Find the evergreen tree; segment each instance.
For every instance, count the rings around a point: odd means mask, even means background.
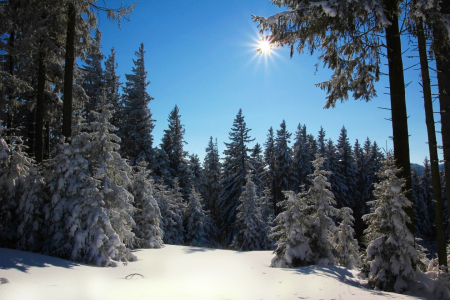
[[[335,223],[332,218],[338,217],[339,211],[335,208],[336,202],[331,191],[331,186],[327,178],[329,171],[323,170],[324,158],[316,154],[316,158],[312,163],[315,170],[313,174],[309,175],[311,179],[311,187],[308,191],[306,197],[307,206],[305,210],[308,214],[305,225],[305,235],[308,239],[313,255],[314,262],[317,264],[335,264],[335,258],[332,252],[333,247],[332,243],[333,237],[336,233],[336,228]]]
[[[204,170],[200,162],[200,160],[197,154],[193,154],[188,157],[190,158],[189,165],[189,169],[191,176],[191,186],[196,189],[196,190],[199,194],[203,196],[206,192],[205,188],[206,182],[206,178],[204,172]]]
[[[257,187],[253,182],[250,174],[246,176],[247,182],[239,198],[240,203],[237,208],[237,213],[235,226],[239,230],[236,234],[230,247],[240,251],[251,251],[264,249],[266,241],[265,232],[265,226],[261,212],[258,206],[259,200],[257,193]]]
[[[150,179],[150,171],[146,169],[148,164],[144,161],[140,161],[137,166],[134,167],[136,171],[133,177],[132,192],[134,196],[134,204],[135,210],[133,217],[135,224],[133,231],[135,235],[134,245],[140,248],[161,248],[163,244],[162,239],[163,233],[160,227],[162,217],[157,203],[153,196],[153,191]]]
[[[186,161],[187,152],[183,150],[184,144],[188,144],[184,140],[185,129],[180,120],[179,110],[176,105],[173,110],[170,112],[168,120],[169,124],[169,129],[164,130],[164,135],[162,139],[161,148],[167,155],[169,165],[168,170],[170,177],[166,179],[169,185],[173,179],[177,178],[182,192],[185,199],[188,199],[191,187],[191,176],[187,159]]]
[[[130,160],[130,165],[134,166],[141,159],[146,160],[151,166],[153,161],[153,153],[152,149],[153,139],[152,133],[154,126],[151,113],[148,105],[153,98],[147,93],[146,88],[149,84],[147,81],[147,72],[145,71],[144,56],[144,44],[141,44],[139,49],[135,54],[137,59],[133,61],[135,67],[132,68],[132,74],[125,74],[127,80],[126,85],[123,89],[122,108],[120,112],[120,126],[119,135],[122,141],[121,155]]]
[[[356,267],[360,265],[360,260],[358,250],[359,249],[358,242],[354,237],[355,233],[353,229],[353,222],[355,221],[352,215],[352,211],[349,207],[344,207],[340,209],[340,214],[341,222],[338,228],[338,233],[336,237],[336,250],[339,255],[337,258],[340,265],[351,269]]]
[[[256,143],[254,147],[250,156],[252,158],[254,171],[253,169],[252,174],[252,180],[255,184],[257,188],[257,194],[260,196],[264,188],[264,183],[262,179],[264,175],[265,171],[265,164],[264,159],[262,153],[262,149],[259,143]]]
[[[431,170],[429,160],[425,157],[423,165],[424,167],[422,175],[419,180],[421,188],[421,195],[420,197],[425,204],[430,223],[435,225],[436,221],[435,214],[435,209],[433,193],[432,185]],[[432,229],[430,237],[434,239],[436,236],[436,229]],[[420,223],[420,220],[417,221]]]
[[[274,197],[275,193],[275,153],[274,149],[275,145],[275,139],[273,129],[271,126],[267,135],[267,139],[264,145],[265,147],[264,156],[264,160],[267,166],[267,167],[262,177],[264,184],[269,189],[265,193],[265,197],[270,199],[272,204],[272,211],[275,212],[277,204]]]
[[[107,103],[112,104],[112,110],[113,108],[112,117],[110,123],[117,128],[121,128],[120,121],[120,117],[121,105],[119,92],[119,88],[121,85],[119,78],[121,77],[116,75],[116,70],[118,66],[115,59],[115,51],[112,47],[111,53],[108,57],[105,62],[105,68],[103,76],[104,78],[104,88],[106,96]]]
[[[405,180],[398,177],[399,171],[395,166],[392,158],[388,157],[378,175],[382,180],[379,184],[375,184],[375,200],[369,203],[372,208],[371,212],[363,217],[366,222],[368,222],[368,227],[365,232],[368,245],[366,252],[366,259],[370,266],[369,283],[374,287],[387,291],[393,291],[400,293],[407,289],[407,283],[415,280],[415,273],[414,266],[419,262],[419,257],[414,245],[414,237],[405,224],[411,221],[405,212],[404,207],[413,205],[405,196],[401,189],[405,184]]]
[[[289,191],[295,180],[291,170],[291,167],[293,163],[291,150],[289,146],[291,134],[286,129],[286,125],[284,120],[280,125],[280,129],[277,131],[277,135],[275,141],[274,149],[275,157],[275,170],[274,174],[275,178],[275,188],[274,193],[275,203],[278,203],[284,199],[283,191]],[[276,215],[280,212],[278,208],[274,211]]]
[[[294,188],[294,191],[298,192],[302,190],[308,190],[310,184],[307,176],[313,172],[311,161],[313,160],[313,156],[309,155],[311,154],[307,140],[306,125],[302,126],[298,124],[296,133],[295,138],[294,147],[294,155],[293,172],[297,178],[296,181],[297,181]]]
[[[305,212],[306,205],[305,200],[305,192],[302,192],[296,195],[292,192],[287,192],[286,195],[287,199],[279,203],[283,210],[275,219],[276,224],[273,228],[270,237],[274,240],[277,247],[274,252],[276,255],[271,262],[271,267],[286,268],[299,267],[311,264],[313,261],[313,252],[312,252],[307,239],[304,234],[304,226],[307,216]]]
[[[219,158],[219,154],[217,146],[217,140],[214,144],[211,136],[210,140],[206,149],[206,154],[203,165],[204,166],[205,182],[205,194],[204,198],[206,210],[209,210],[215,223],[219,227],[220,217],[220,213],[219,202],[221,190],[221,186],[220,182],[221,178],[221,164]]]
[[[356,172],[354,162],[353,151],[348,139],[347,135],[347,131],[343,125],[341,130],[337,145],[336,144],[338,162],[336,171],[343,176],[345,182],[341,182],[341,186],[337,189],[337,193],[335,195],[338,207],[348,207],[355,208],[355,202],[353,192],[355,189],[355,178]]]
[[[423,239],[430,239],[434,237],[434,231],[432,225],[432,221],[430,220],[429,211],[427,204],[424,200],[423,196],[423,190],[420,184],[420,178],[417,173],[416,169],[412,169],[412,188],[414,203],[414,207],[415,215],[421,216],[415,223],[416,235]]]
[[[209,219],[202,207],[201,202],[202,202],[201,195],[192,187],[187,207],[186,216],[185,236],[184,240],[185,244],[189,246],[204,247],[208,245],[210,237],[211,229],[212,228],[208,228],[209,223],[207,219]]]
[[[85,108],[85,118],[89,123],[93,121],[93,116],[91,115],[91,111],[95,110],[98,106],[99,101],[105,84],[104,80],[104,76],[102,66],[102,61],[104,57],[101,51],[101,31],[97,28],[95,32],[95,37],[91,42],[87,51],[85,61],[86,65],[81,68],[83,81],[81,85],[85,92],[89,100],[84,104]]]
[[[321,125],[319,132],[317,140],[318,148],[318,154],[325,157],[326,153],[326,138],[325,140],[326,133],[322,126]]]
[[[226,148],[224,152],[225,156],[225,160],[223,164],[223,172],[221,184],[223,188],[220,196],[221,218],[222,225],[221,230],[224,237],[224,243],[228,246],[232,241],[237,230],[234,226],[236,218],[236,209],[238,202],[240,196],[246,183],[246,176],[253,170],[252,165],[252,160],[248,153],[247,143],[253,141],[248,134],[251,129],[247,128],[241,108],[233,122],[233,126],[229,135],[230,143],[225,143]]]
[[[154,197],[158,204],[160,210],[161,216],[161,222],[160,226],[163,232],[163,240],[165,244],[179,245],[183,245],[184,241],[184,233],[183,222],[184,212],[181,208],[180,202],[181,200],[179,196],[175,195],[175,193],[166,186],[161,183],[153,183],[154,191]]]

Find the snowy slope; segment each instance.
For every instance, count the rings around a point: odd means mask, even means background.
[[[161,249],[138,250],[134,252],[139,260],[114,268],[104,268],[85,265],[42,255],[14,250],[0,248],[0,300],[25,300],[106,299],[111,300],[115,299],[146,300],[173,299],[243,299],[247,300],[272,299],[321,299],[325,300],[352,299],[356,300],[387,299],[419,299],[414,297],[369,290],[356,278],[357,271],[334,266],[315,266],[292,269],[278,269],[269,267],[273,254],[269,251],[242,252],[167,245]],[[138,273],[144,276],[135,275],[126,280],[125,276]]]

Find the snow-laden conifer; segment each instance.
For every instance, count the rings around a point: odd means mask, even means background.
[[[152,148],[153,140],[152,131],[154,127],[154,121],[148,105],[153,98],[147,93],[146,88],[149,84],[147,80],[147,72],[145,71],[144,56],[145,53],[143,44],[141,44],[139,49],[135,54],[137,59],[133,60],[134,66],[132,69],[132,74],[125,74],[127,80],[126,85],[123,89],[122,104],[122,108],[120,112],[120,126],[119,135],[122,141],[121,146],[121,155],[130,160],[130,165],[134,165],[141,159],[151,162],[153,158]]]
[[[366,252],[366,259],[370,266],[369,282],[373,287],[388,291],[394,291],[400,293],[407,289],[407,283],[415,280],[415,272],[414,267],[418,262],[419,256],[414,246],[414,237],[405,224],[411,221],[405,212],[404,208],[412,205],[411,201],[406,198],[402,190],[405,184],[405,180],[397,176],[399,170],[395,167],[393,158],[390,157],[384,162],[382,170],[377,175],[384,180],[375,185],[374,197],[376,199],[368,203],[372,208],[370,213],[362,217],[368,223],[368,227],[365,232],[368,245]]]
[[[220,178],[221,180],[221,166],[217,144],[217,139],[214,144],[212,136],[210,140],[206,149],[206,153],[205,158],[203,163],[205,178],[205,194],[204,198],[205,204],[205,208],[210,211],[213,220],[216,226],[220,226],[220,218],[219,199],[221,191]]]
[[[237,232],[231,245],[231,248],[242,251],[246,251],[261,250],[265,248],[266,240],[265,224],[261,212],[259,205],[259,197],[257,193],[257,187],[253,182],[249,173],[246,178],[247,182],[239,198],[239,204],[237,208],[237,213],[235,226],[240,230]]]
[[[134,234],[135,234],[134,245],[140,248],[161,248],[162,244],[163,232],[160,227],[161,219],[160,211],[157,203],[153,196],[153,191],[149,176],[150,176],[150,172],[147,168],[147,162],[141,161],[134,167],[136,171],[133,177],[132,191],[134,198],[134,206],[135,208],[133,216],[135,223],[133,230]]]
[[[327,178],[330,172],[323,169],[324,158],[316,154],[316,158],[312,163],[315,170],[313,174],[309,175],[312,184],[306,195],[307,206],[305,210],[308,214],[305,225],[305,234],[308,238],[309,244],[313,253],[313,259],[316,264],[335,264],[335,259],[332,250],[332,241],[336,232],[336,227],[335,223],[331,217],[337,217],[339,212],[335,207],[336,203],[333,193],[330,191],[331,186]]]
[[[160,226],[163,232],[163,242],[166,244],[179,245],[183,245],[184,239],[183,217],[185,212],[183,211],[181,194],[168,189],[168,187],[161,183],[154,183],[154,197],[158,204],[161,215],[161,224]]]
[[[276,224],[273,228],[270,237],[275,241],[276,249],[274,252],[276,255],[271,262],[272,267],[284,268],[297,267],[308,265],[312,263],[313,253],[310,248],[308,240],[304,235],[304,226],[307,216],[305,213],[306,204],[305,193],[300,193],[296,195],[292,192],[287,192],[286,195],[287,199],[277,204],[283,208],[283,210],[275,219]]]
[[[211,228],[209,228],[208,216],[203,209],[201,203],[202,202],[201,195],[192,186],[188,202],[187,209],[185,217],[185,236],[184,240],[186,245],[192,246],[203,247],[207,246],[209,243]]]
[[[119,89],[121,85],[120,78],[120,76],[116,75],[116,70],[118,65],[115,59],[115,48],[111,48],[111,53],[108,57],[105,62],[105,68],[103,76],[104,78],[104,87],[107,103],[112,104],[112,118],[110,119],[110,123],[117,128],[120,128],[120,111],[121,105],[120,100]]]
[[[345,127],[342,127],[336,147],[337,153],[338,162],[339,162],[336,166],[336,172],[342,175],[345,181],[336,181],[340,184],[339,188],[336,188],[335,197],[338,207],[348,207],[355,208],[355,201],[353,198],[353,192],[355,188],[355,181],[356,169],[354,163],[353,149],[350,144]]]
[[[360,260],[358,250],[359,250],[358,241],[354,238],[355,234],[353,227],[354,218],[353,218],[351,209],[347,207],[340,208],[340,216],[341,222],[338,228],[336,238],[336,243],[335,248],[337,251],[338,255],[337,259],[340,265],[349,268],[354,268],[360,265]]]
[[[310,184],[309,180],[307,176],[313,172],[313,168],[311,162],[313,160],[313,156],[311,156],[311,152],[307,141],[306,126],[298,124],[297,129],[295,136],[293,148],[293,161],[292,168],[296,178],[293,189],[296,193],[302,190],[302,188],[307,190]]]

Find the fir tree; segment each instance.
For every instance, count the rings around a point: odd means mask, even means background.
[[[288,192],[286,195],[287,199],[277,204],[283,208],[283,210],[275,219],[276,224],[273,228],[270,236],[275,242],[277,249],[273,252],[277,255],[271,260],[271,267],[284,268],[300,267],[311,264],[313,261],[313,252],[312,252],[308,241],[304,235],[304,224],[307,217],[305,213],[306,203],[305,204],[304,192],[296,195],[292,192]]]
[[[206,178],[204,172],[204,170],[200,162],[200,160],[197,154],[193,154],[189,156],[190,161],[189,162],[189,169],[191,176],[191,186],[197,190],[200,195],[204,196],[206,192],[205,188],[206,182]]]
[[[257,192],[260,196],[264,188],[264,183],[262,179],[264,175],[265,169],[265,164],[264,159],[262,153],[262,149],[259,143],[256,143],[253,149],[252,150],[251,157],[253,162],[253,166],[254,170],[252,172],[252,181],[256,184],[257,188]]]
[[[337,151],[337,155],[339,162],[337,165],[337,172],[343,176],[345,182],[342,182],[340,187],[335,195],[338,207],[348,207],[355,208],[355,202],[353,192],[355,188],[355,178],[356,172],[354,162],[353,151],[348,139],[347,135],[347,131],[343,125],[341,130],[339,138],[336,147]]]
[[[429,211],[427,204],[424,200],[423,195],[423,190],[420,184],[420,178],[417,172],[413,167],[411,176],[412,180],[412,183],[415,215],[421,216],[415,223],[415,227],[417,236],[423,239],[429,239],[434,238],[435,234],[432,225],[432,221],[430,220]]]
[[[234,237],[233,242],[230,247],[240,251],[248,251],[261,250],[265,248],[266,241],[265,232],[265,226],[261,212],[259,206],[258,208],[259,199],[256,186],[253,182],[250,174],[246,176],[247,182],[239,198],[240,203],[237,208],[237,213],[235,226],[239,230]]]
[[[378,175],[382,180],[379,184],[375,184],[375,200],[368,203],[372,208],[371,212],[363,217],[366,222],[368,222],[368,227],[365,232],[368,245],[366,252],[366,259],[370,266],[369,283],[374,287],[387,291],[393,291],[400,293],[407,289],[407,283],[415,280],[415,273],[414,266],[419,262],[419,257],[414,245],[414,237],[405,224],[411,221],[405,212],[404,207],[411,206],[412,202],[407,199],[402,191],[405,184],[405,180],[398,177],[399,171],[395,166],[392,158],[388,157]]]
[[[306,127],[304,124],[303,128],[300,124],[298,124],[293,149],[294,147],[294,155],[293,172],[296,177],[296,182],[294,187],[294,191],[298,192],[302,190],[302,189],[307,190],[310,184],[307,176],[312,173],[312,166],[311,162],[313,158],[310,153],[307,141]]]
[[[208,217],[202,207],[201,202],[202,202],[201,195],[192,186],[187,208],[185,219],[186,219],[185,232],[185,236],[184,241],[187,246],[206,247],[209,243],[211,228],[208,228],[211,223],[207,221]]]
[[[133,231],[135,235],[134,245],[140,248],[161,248],[163,244],[162,239],[163,233],[160,227],[162,217],[157,203],[153,196],[153,191],[150,179],[150,171],[146,169],[148,164],[144,161],[140,161],[137,166],[134,167],[136,171],[133,179],[132,190],[134,197],[134,204],[135,210],[133,217],[135,224]]]
[[[90,123],[94,119],[90,112],[97,108],[103,90],[104,84],[104,76],[102,66],[102,61],[104,57],[101,51],[101,31],[97,28],[95,32],[95,36],[90,45],[87,52],[85,61],[86,65],[81,68],[83,81],[81,85],[85,92],[89,100],[85,104],[85,116],[86,120]]]
[[[167,155],[169,165],[168,170],[170,177],[166,179],[168,184],[172,184],[170,181],[176,178],[178,181],[182,192],[185,199],[187,199],[191,188],[191,176],[187,159],[186,161],[187,152],[183,150],[184,144],[188,144],[184,140],[185,129],[180,120],[179,110],[176,105],[173,110],[170,112],[168,120],[169,124],[169,129],[164,130],[164,135],[162,139],[161,148]]]
[[[359,247],[358,242],[354,237],[355,233],[353,229],[353,222],[355,221],[352,215],[352,211],[349,207],[344,207],[340,209],[340,214],[341,222],[338,228],[338,232],[336,236],[336,244],[335,248],[338,254],[339,254],[337,258],[340,265],[351,269],[356,267],[360,265],[360,260],[358,252]]]
[[[275,203],[282,201],[284,197],[283,192],[290,190],[293,184],[294,178],[291,171],[291,167],[293,163],[291,150],[289,146],[291,134],[286,129],[286,124],[284,119],[281,124],[276,136],[274,148],[275,158],[275,170],[274,174],[275,180],[275,188],[274,193]],[[279,213],[278,207],[275,211],[275,215]]]
[[[421,195],[420,197],[425,204],[427,211],[430,223],[434,225],[436,221],[435,214],[435,209],[433,193],[432,185],[431,170],[429,161],[426,157],[424,160],[422,176],[420,177],[419,181],[421,188]],[[432,229],[430,237],[434,239],[436,236],[436,229]]]
[[[251,158],[248,154],[248,149],[247,144],[252,141],[248,133],[251,129],[247,128],[241,108],[233,122],[233,126],[229,135],[230,143],[225,143],[226,148],[224,152],[226,156],[223,165],[223,172],[221,184],[223,188],[220,196],[221,218],[222,226],[221,231],[224,234],[225,244],[230,244],[233,240],[235,234],[237,230],[234,226],[236,215],[236,208],[238,204],[238,200],[242,192],[246,181],[246,177],[252,170]]]
[[[111,48],[111,53],[108,57],[105,62],[105,68],[103,76],[104,78],[104,88],[106,96],[107,103],[112,104],[112,117],[110,123],[117,128],[121,128],[120,121],[120,115],[121,105],[120,101],[119,88],[121,85],[119,78],[121,77],[116,75],[116,70],[118,66],[115,59],[115,48]]]
[[[275,145],[275,139],[273,129],[271,126],[267,135],[267,139],[264,145],[265,147],[264,156],[264,160],[267,166],[265,171],[262,176],[262,181],[263,179],[264,184],[269,190],[265,192],[265,197],[270,198],[272,205],[272,211],[275,212],[277,204],[274,197],[275,193],[275,153],[274,149]]]
[[[153,98],[147,93],[146,88],[149,84],[147,81],[147,72],[145,71],[144,56],[144,44],[141,44],[139,49],[135,54],[137,59],[133,61],[135,67],[132,68],[132,74],[125,74],[127,80],[126,85],[123,89],[122,108],[120,112],[120,126],[119,135],[122,141],[121,155],[130,160],[130,165],[134,166],[139,160],[143,159],[152,164],[153,160],[152,146],[153,142],[152,132],[154,127],[154,121],[148,105]]]
[[[206,154],[203,165],[204,169],[205,179],[205,194],[204,198],[206,210],[209,210],[215,223],[219,227],[220,217],[220,213],[219,202],[221,190],[221,186],[220,182],[221,178],[221,164],[219,158],[219,154],[217,146],[217,140],[214,144],[211,136],[210,140],[206,149]]]

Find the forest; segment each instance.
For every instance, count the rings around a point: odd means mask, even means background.
[[[373,288],[402,293],[415,278],[416,270],[439,271],[440,279],[448,284],[447,269],[449,217],[450,160],[450,73],[450,2],[437,0],[339,0],[317,1],[290,0],[270,1],[286,10],[269,17],[253,16],[253,20],[271,46],[291,47],[291,56],[320,53],[319,59],[333,72],[331,78],[317,86],[327,92],[325,107],[330,108],[351,98],[369,101],[377,96],[375,85],[381,75],[389,76],[393,150],[383,149],[369,137],[364,141],[350,141],[344,126],[334,141],[322,127],[318,133],[307,132],[307,124],[299,124],[295,133],[289,132],[281,115],[279,128],[268,128],[266,141],[254,141],[243,111],[238,109],[221,154],[215,136],[205,137],[205,158],[185,150],[185,130],[178,105],[171,110],[161,142],[154,139],[153,99],[148,91],[144,44],[130,58],[135,66],[121,79],[116,72],[118,64],[114,48],[102,54],[102,35],[98,23],[99,14],[106,13],[110,21],[119,23],[131,19],[136,4],[110,8],[108,1],[66,0],[0,0],[0,247],[34,252],[98,266],[117,266],[119,262],[137,260],[132,250],[143,248],[163,248],[165,244],[245,251],[274,250],[271,267],[292,268],[313,265],[336,265],[359,269],[366,273]],[[401,35],[407,35],[416,42],[421,75],[429,150],[420,173],[411,168]],[[438,95],[432,95],[432,76],[436,76]],[[388,74],[381,74],[381,62],[388,62]],[[432,103],[439,100],[440,111],[434,113]],[[436,139],[436,125],[442,136],[442,142]],[[442,150],[444,159],[439,161],[437,152]]]

